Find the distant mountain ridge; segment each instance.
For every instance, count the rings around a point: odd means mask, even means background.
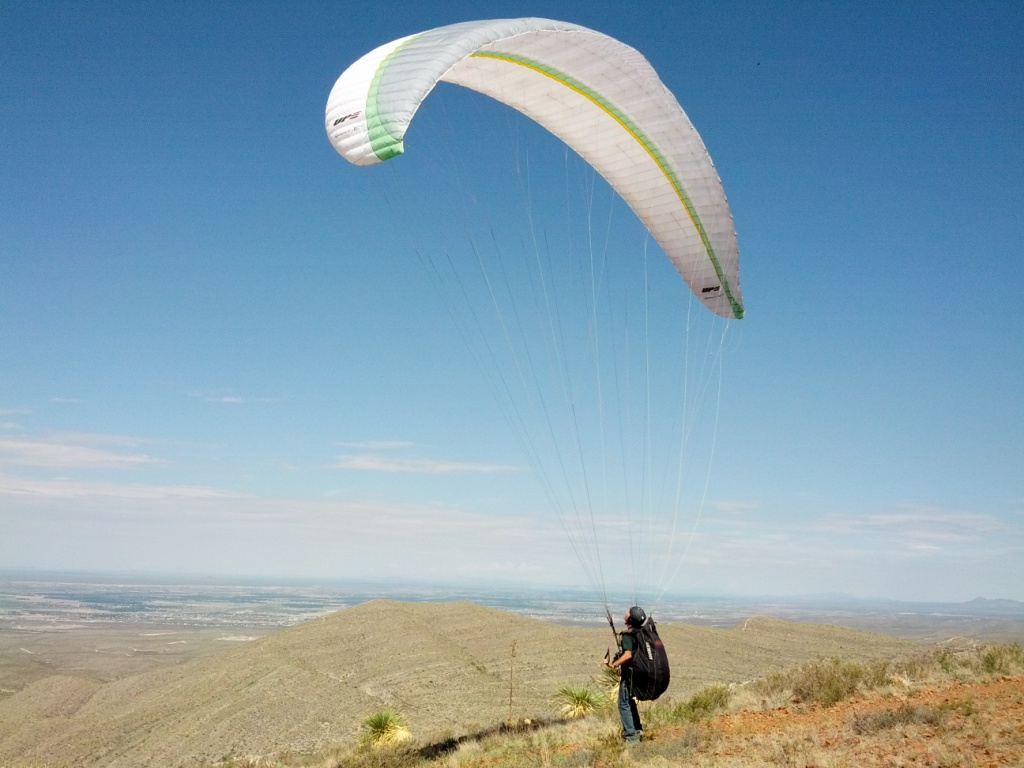
[[[961,604],[976,609],[981,609],[985,611],[993,611],[1003,614],[1018,616],[1024,616],[1024,602],[1007,599],[991,599],[982,597],[978,597]]]

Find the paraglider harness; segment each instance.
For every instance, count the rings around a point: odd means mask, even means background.
[[[617,632],[610,611],[606,609],[606,615],[616,640],[617,652],[613,658],[609,647],[605,656],[606,663],[610,658],[617,660],[623,654],[622,635],[631,634],[634,639],[634,647],[630,661],[620,669],[633,698],[642,701],[656,700],[664,693],[670,683],[670,674],[668,658],[663,643],[658,635],[655,622],[647,616],[640,626],[631,627],[622,633]]]

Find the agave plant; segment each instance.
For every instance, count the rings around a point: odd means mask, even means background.
[[[367,716],[361,723],[364,741],[372,746],[387,746],[400,743],[411,738],[406,719],[402,713],[392,707],[386,707]]]
[[[556,693],[554,699],[559,708],[559,712],[565,717],[573,719],[583,717],[593,712],[607,701],[603,693],[595,691],[585,686],[564,685]]]

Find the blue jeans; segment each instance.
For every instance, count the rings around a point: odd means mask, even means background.
[[[642,733],[642,727],[636,702],[631,695],[627,676],[630,672],[624,670],[620,681],[618,697],[618,708],[623,730],[623,738],[629,741],[636,741]]]

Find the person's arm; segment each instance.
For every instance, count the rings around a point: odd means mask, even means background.
[[[633,654],[631,650],[625,650],[614,659],[609,661],[606,657],[605,661],[606,665],[612,668],[616,668],[620,667],[631,659]]]

